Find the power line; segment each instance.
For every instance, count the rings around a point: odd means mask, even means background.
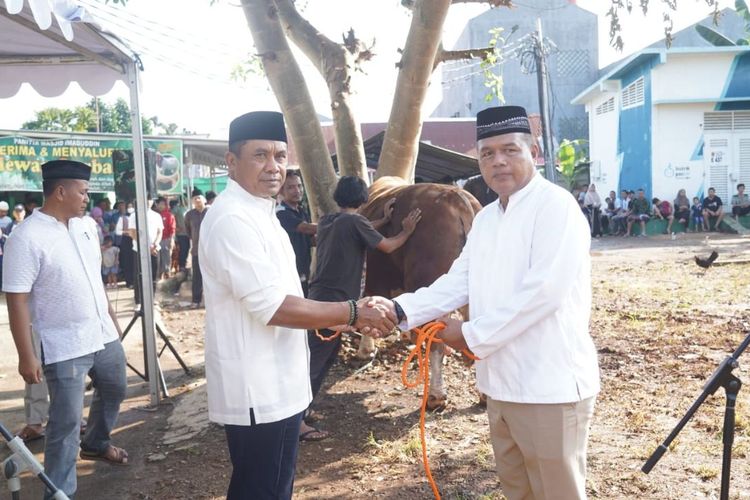
[[[157,28],[161,31],[169,31],[178,35],[184,36],[185,32],[168,25],[163,24],[146,17],[141,17],[134,14],[126,8],[116,7],[111,4],[102,4],[94,0],[78,0],[78,2],[91,8],[96,11],[96,15],[103,14],[111,16],[118,20],[124,17],[138,25],[145,23],[149,24]],[[215,46],[220,45],[229,50],[235,48],[234,45],[217,40],[204,37],[195,37],[193,34],[193,37],[189,42],[195,43],[195,38],[199,38],[204,42]]]

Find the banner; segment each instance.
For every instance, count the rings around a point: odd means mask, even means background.
[[[59,139],[35,139],[19,136],[0,137],[0,191],[42,191],[41,164],[56,159],[68,159],[83,162],[93,167],[89,187],[89,192],[115,192],[115,180],[112,158],[113,152],[117,150],[132,150],[132,139],[99,140],[82,137]],[[154,150],[159,153],[161,161],[157,165],[157,188],[160,195],[181,194],[183,187],[182,171],[183,159],[183,149],[181,140],[144,140],[144,148]]]

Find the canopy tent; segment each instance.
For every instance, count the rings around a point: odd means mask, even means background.
[[[112,33],[104,30],[93,16],[73,0],[2,0],[6,9],[0,9],[0,99],[15,96],[23,83],[28,82],[41,96],[50,97],[62,94],[73,81],[92,96],[102,95],[112,89],[116,81],[123,81],[129,87],[136,190],[138,229],[138,247],[142,276],[151,276],[147,231],[147,199],[141,124],[138,99],[139,85],[138,75],[142,67],[139,57]],[[152,406],[159,403],[159,367],[156,352],[152,286],[145,286],[141,278],[142,315],[146,364]]]

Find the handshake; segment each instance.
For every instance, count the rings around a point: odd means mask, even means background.
[[[370,336],[377,338],[383,337],[387,335],[399,324],[394,303],[389,299],[382,297],[374,296],[376,297],[364,297],[357,302],[357,320],[354,325],[353,329]]]
[[[353,327],[345,327],[344,331],[357,330],[363,334],[376,338],[380,338],[386,336],[400,323],[397,316],[395,303],[391,300],[383,297],[375,296],[373,297],[364,297],[357,302],[357,319]],[[462,330],[463,321],[451,318],[448,314],[439,319],[446,327],[438,333],[437,337],[448,345],[459,350],[468,349]]]

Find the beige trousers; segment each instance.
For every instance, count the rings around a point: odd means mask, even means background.
[[[42,425],[48,420],[49,402],[48,387],[43,377],[41,382],[37,384],[25,384],[24,404],[26,420],[26,425]],[[37,333],[32,328],[32,341],[37,359],[41,361],[41,344]]]
[[[504,495],[510,500],[568,500],[585,499],[586,455],[588,432],[593,413],[595,397],[578,402],[561,404],[531,404],[502,402],[487,398],[487,410],[497,470]]]

